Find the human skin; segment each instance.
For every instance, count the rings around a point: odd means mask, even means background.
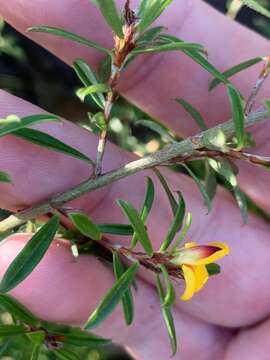
[[[194,221],[187,239],[203,243],[222,240],[230,245],[232,254],[221,261],[222,274],[210,280],[203,290],[189,302],[178,302],[174,312],[180,347],[177,359],[269,360],[270,344],[270,323],[269,319],[270,301],[270,269],[269,260],[270,248],[269,225],[250,213],[248,225],[242,226],[239,211],[230,195],[220,188],[211,213],[207,216],[200,194],[188,177],[168,172],[166,174],[173,189],[183,191],[188,208],[193,213]],[[207,85],[210,79],[210,75],[183,55],[175,52],[170,54],[147,57],[134,64],[123,76],[120,85],[122,95],[152,115],[162,120],[180,134],[188,135],[199,131],[194,124],[171,98],[182,97],[193,103],[203,114],[210,127],[231,117],[225,91],[221,86],[211,94],[207,94]],[[49,320],[78,324],[83,322],[113,281],[111,271],[92,257],[82,256],[74,263],[66,244],[54,243],[40,264],[28,278],[11,293],[38,315]],[[9,172],[13,180],[13,185],[0,185],[0,207],[12,210],[22,209],[78,184],[89,176],[89,168],[82,162],[8,136],[0,139],[1,170]],[[222,70],[251,57],[268,55],[270,51],[269,42],[226,18],[201,1],[184,0],[173,2],[158,22],[168,27],[169,31],[188,41],[200,42],[208,49],[210,61]],[[86,0],[60,0],[56,1],[40,0],[1,0],[0,15],[24,34],[26,27],[43,24],[62,27],[81,34],[108,46],[112,45],[110,33],[94,6]],[[136,314],[134,325],[127,329],[123,322],[120,308],[98,329],[98,333],[110,337],[115,341],[127,346],[141,359],[169,359],[170,351],[160,311],[160,307],[149,276],[141,273],[138,290],[135,294]],[[145,187],[145,172],[87,195],[71,204],[74,208],[86,211],[98,222],[125,221],[114,200],[118,198],[129,200],[137,206],[142,202]],[[99,53],[61,39],[43,34],[26,34],[69,64],[79,56],[95,66],[101,57]],[[60,124],[42,124],[37,127],[76,147],[94,158],[97,144],[96,137],[68,122]],[[269,174],[245,164],[240,164],[240,185],[255,201],[269,210]],[[157,184],[157,196],[149,223],[149,231],[157,249],[171,220],[165,195]],[[9,114],[27,115],[42,112],[38,108],[1,90],[0,95],[0,118]],[[28,240],[29,235],[15,235],[0,247],[0,273],[3,274],[8,265]],[[109,170],[131,160],[132,156],[109,143],[104,161],[104,169]],[[268,143],[269,126],[267,122],[253,129],[257,145],[255,153],[269,155],[270,149]],[[260,69],[259,65],[235,77],[234,81],[243,94],[248,95]],[[269,85],[265,84],[258,100],[266,99]],[[126,240],[114,238],[118,244]],[[179,284],[179,294],[183,290]]]

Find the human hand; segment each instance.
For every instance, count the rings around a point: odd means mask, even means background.
[[[185,360],[196,358],[204,360],[218,359],[231,360],[268,359],[270,344],[269,336],[270,270],[268,255],[270,249],[269,238],[269,226],[251,214],[248,225],[242,227],[239,211],[228,194],[220,189],[211,213],[206,216],[200,195],[191,181],[184,176],[167,172],[167,176],[173,189],[183,191],[189,210],[195,215],[189,238],[204,243],[211,241],[223,241],[230,244],[232,254],[223,261],[222,275],[210,280],[203,291],[187,303],[178,302],[175,308],[175,319],[180,341],[180,351],[176,357]],[[165,121],[178,132],[190,134],[198,130],[170,99],[181,95],[193,103],[204,115],[209,126],[230,119],[230,114],[225,93],[221,87],[210,95],[205,92],[210,77],[201,68],[179,53],[140,60],[126,73],[120,87],[122,94],[151,114]],[[114,279],[109,270],[92,257],[81,256],[77,263],[72,262],[69,250],[62,244],[55,243],[43,260],[30,276],[11,293],[38,315],[49,320],[73,323],[83,323]],[[64,155],[53,153],[9,136],[0,139],[1,169],[7,171],[14,180],[14,185],[0,185],[1,193],[0,207],[15,210],[27,207],[75,185],[89,177],[89,168],[79,161],[67,159]],[[266,55],[270,45],[265,40],[218,14],[202,2],[191,0],[179,3],[175,1],[159,21],[185,40],[203,43],[209,51],[211,61],[222,70],[245,59],[259,55]],[[23,33],[28,26],[44,24],[65,28],[81,34],[109,46],[109,35],[100,16],[87,0],[36,1],[2,0],[0,14]],[[99,333],[131,348],[140,359],[168,359],[170,354],[165,331],[160,314],[159,301],[147,277],[140,275],[139,289],[136,293],[136,315],[134,324],[127,329],[118,310],[98,329]],[[116,198],[125,198],[138,206],[143,197],[145,172],[89,194],[71,204],[89,213],[96,221],[119,222],[122,216],[115,203]],[[45,124],[37,126],[91,156],[95,154],[97,140],[94,136],[70,123]],[[31,34],[31,37],[49,49],[69,64],[78,56],[95,65],[99,59],[99,54],[61,39],[43,34]],[[262,205],[268,208],[268,175],[245,165],[240,165],[240,182],[243,189]],[[149,222],[149,232],[157,245],[161,242],[171,220],[166,212],[167,201],[161,190],[157,195],[154,211]],[[0,105],[0,117],[15,113],[21,116],[40,112],[41,110],[5,92],[1,92]],[[0,247],[0,270],[2,274],[30,236],[25,235],[15,235]],[[129,161],[132,156],[112,145],[108,145],[103,168],[107,170]],[[248,94],[258,73],[258,68],[253,68],[236,77],[236,84],[244,94]],[[255,129],[255,136],[260,152],[268,155],[267,136],[266,124]],[[266,88],[261,93],[262,98],[267,95]]]

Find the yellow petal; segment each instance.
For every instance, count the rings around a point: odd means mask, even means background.
[[[219,249],[209,256],[201,259],[196,262],[196,265],[204,265],[212,263],[225,256],[229,254],[230,250],[228,245],[224,243],[216,242],[212,242],[210,243],[205,246],[215,247]]]
[[[209,275],[205,265],[200,265],[198,266],[194,266],[193,269],[195,277],[195,292],[198,292],[204,285],[207,281],[209,277]]]
[[[184,265],[183,264],[182,268],[186,286],[185,289],[185,290],[181,297],[181,300],[186,301],[190,299],[191,299],[195,292],[196,285],[195,274],[192,266]]]
[[[187,242],[189,243],[185,243],[185,248],[190,248],[194,247],[198,245],[196,242]]]

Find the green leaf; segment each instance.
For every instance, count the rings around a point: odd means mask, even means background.
[[[208,159],[207,159],[204,161],[205,165],[205,185],[206,191],[211,201],[213,200],[216,194],[217,186],[217,180],[216,175],[214,171],[209,164]]]
[[[153,131],[157,133],[168,142],[173,143],[177,142],[177,141],[174,135],[172,135],[170,131],[167,127],[162,124],[152,120],[139,120],[134,124],[137,126],[143,126],[148,128]]]
[[[163,26],[158,26],[147,30],[140,36],[139,37],[136,43],[138,47],[145,45],[152,44],[156,39],[166,28]]]
[[[134,233],[133,227],[127,224],[97,224],[97,226],[100,231],[100,232],[105,233],[117,235],[128,236],[133,235]]]
[[[93,240],[99,241],[102,237],[102,235],[98,227],[92,220],[90,217],[82,213],[76,212],[70,212],[68,215],[70,219],[74,225],[84,236],[88,237]]]
[[[134,307],[132,293],[130,288],[129,287],[123,295],[122,300],[123,314],[124,312],[125,321],[128,326],[132,324],[134,317]],[[125,270],[121,262],[119,255],[115,252],[113,254],[113,262],[114,274],[117,281],[118,281],[120,277],[124,274]]]
[[[132,264],[130,268],[123,273],[113,286],[104,297],[98,305],[96,309],[90,316],[86,324],[85,325],[85,329],[90,329],[96,327],[108,317],[122,298],[134,280],[137,270],[138,272],[139,265],[137,262]]]
[[[179,200],[177,210],[174,219],[164,240],[160,248],[161,253],[162,252],[166,251],[172,242],[176,234],[182,226],[185,214],[185,203],[184,199],[180,193],[178,193],[179,196]]]
[[[260,14],[268,18],[270,18],[270,11],[268,10],[260,4],[255,0],[240,0],[244,5],[250,8]]]
[[[226,77],[217,69],[210,63],[209,64],[208,60],[197,51],[191,50],[183,50],[184,53],[191,58],[197,63],[210,73],[216,78],[220,80],[223,83],[228,84],[230,83]],[[159,38],[163,40],[168,41],[183,42],[182,40],[170,35],[160,35]]]
[[[219,265],[215,263],[210,263],[212,264],[207,264],[206,267],[207,271],[209,275],[210,276],[219,274],[221,271],[220,265]]]
[[[150,177],[147,177],[147,187],[144,200],[143,203],[140,213],[140,216],[143,223],[145,224],[145,223],[152,208],[153,203],[155,194],[154,184]],[[136,246],[138,239],[137,233],[135,232],[132,239],[131,244],[131,248],[133,248]]]
[[[111,74],[112,68],[112,56],[108,55],[106,55],[100,62],[98,68],[98,72],[99,78],[101,82],[106,83],[108,82]]]
[[[238,145],[238,148],[242,148],[244,144],[244,124],[245,120],[243,104],[242,99],[240,94],[233,86],[229,85],[227,85],[227,91],[229,96],[232,112],[232,117],[236,136]]]
[[[222,75],[227,78],[227,79],[240,72],[262,61],[264,59],[261,57],[257,57],[240,63],[232,67],[224,72],[222,72]],[[209,85],[209,91],[213,90],[216,86],[217,86],[222,82],[218,79],[216,78],[212,80]]]
[[[98,84],[99,82],[94,72],[91,68],[89,64],[87,64],[84,60],[80,59],[78,59],[74,62],[73,66],[76,73],[79,78],[86,87],[90,87],[89,86]],[[96,104],[102,109],[104,109],[105,103],[105,99],[103,94],[99,92],[95,93],[92,93],[91,95]],[[109,55],[108,56],[111,58]]]
[[[12,122],[8,121],[6,125],[4,121],[0,127],[0,137],[10,134],[18,130],[37,123],[53,121],[59,121],[58,117],[57,117],[53,115],[46,114],[43,114],[39,115],[33,115],[20,118],[17,117],[17,120]]]
[[[165,266],[163,265],[159,265],[160,269],[161,269],[165,284],[166,288],[166,292],[165,293],[163,306],[165,307],[172,306],[175,302],[176,297],[175,290],[169,275],[167,270]]]
[[[270,116],[270,100],[265,100],[264,103],[265,107],[269,114]]]
[[[78,355],[74,352],[69,349],[65,349],[63,348],[61,349],[56,349],[52,352],[54,356],[53,360],[54,359],[63,360],[81,360],[80,356]]]
[[[138,48],[140,47],[138,47],[133,50],[130,54],[131,56],[135,55],[151,53],[157,53],[171,51],[175,51],[179,50],[182,51],[191,50],[199,52],[204,52],[204,50],[200,44],[183,42],[170,42],[172,43],[162,44],[158,44],[147,47]]]
[[[113,0],[91,0],[99,9],[108,24],[114,32],[119,38],[124,38],[124,36],[122,28],[122,23],[118,13],[117,9]]]
[[[170,307],[168,306],[164,306],[165,298],[164,290],[163,290],[160,279],[159,275],[157,273],[156,278],[156,284],[158,291],[159,294],[162,312],[163,317],[166,325],[168,334],[170,339],[172,351],[173,355],[175,355],[177,350],[177,341],[175,328],[173,316],[172,316]]]
[[[187,165],[183,164],[181,164],[186,170],[188,173],[190,175],[197,185],[202,195],[204,200],[204,203],[207,207],[209,213],[211,210],[211,199],[210,199],[206,190],[205,187],[201,181],[195,174]]]
[[[137,235],[140,242],[148,256],[151,257],[153,254],[153,249],[144,224],[140,216],[137,211],[133,206],[132,204],[126,201],[122,200],[118,200],[117,202],[130,222],[132,227],[133,227],[134,231]]]
[[[58,216],[53,216],[45,225],[41,227],[37,233],[31,238],[24,247],[19,253],[9,266],[4,275],[0,285],[0,292],[4,293],[9,291],[16,287],[20,283],[30,274],[42,259],[48,249],[54,238],[57,231],[59,225],[59,221]]]
[[[242,192],[238,186],[234,187],[233,189],[236,201],[240,209],[242,217],[244,223],[247,223],[248,214],[248,210],[246,197],[244,193]]]
[[[141,0],[139,6],[139,8],[138,15],[141,20],[139,21],[138,26],[137,28],[139,32],[142,32],[152,24],[172,2],[172,0]]]
[[[0,325],[0,338],[3,337],[11,336],[16,335],[21,335],[26,333],[26,330],[24,326],[18,325]]]
[[[188,211],[186,218],[184,226],[179,236],[175,242],[173,247],[170,252],[170,253],[174,252],[174,251],[184,239],[186,235],[192,224],[192,214],[189,212]]]
[[[95,85],[91,85],[85,88],[81,88],[76,91],[76,94],[82,102],[83,102],[88,95],[90,95],[100,93],[105,93],[110,91],[110,88],[105,84],[93,84]]]
[[[88,157],[79,151],[72,147],[66,144],[54,137],[48,134],[38,130],[25,128],[16,131],[11,135],[14,135],[30,142],[46,148],[54,151],[59,152],[64,154],[92,164],[93,166],[93,161]]]
[[[111,342],[111,340],[100,337],[90,332],[81,329],[76,327],[72,327],[67,325],[51,323],[44,321],[42,323],[42,327],[47,330],[47,332],[52,335],[61,337],[61,342],[67,344],[78,346],[82,346],[97,347],[106,345]]]
[[[198,125],[201,130],[207,130],[207,126],[205,122],[205,121],[201,115],[190,103],[185,100],[180,98],[176,98],[175,101],[181,105],[183,106],[183,107],[195,121]]]
[[[12,297],[8,295],[4,294],[0,294],[0,306],[4,309],[22,322],[33,326],[38,328],[40,324],[40,320],[33,315],[28,309]]]
[[[154,171],[158,178],[168,198],[173,214],[175,217],[178,208],[178,204],[169,187],[166,180],[159,170],[156,168],[155,167]]]
[[[97,49],[98,50],[107,54],[111,54],[111,52],[109,49],[105,48],[97,43],[83,37],[74,33],[67,31],[63,29],[54,27],[46,26],[36,26],[28,29],[29,32],[37,32],[48,33],[53,35],[62,37],[69,40],[79,43],[88,47]]]
[[[44,331],[37,331],[29,333],[28,332],[27,336],[30,340],[32,343],[32,349],[31,356],[30,360],[38,360],[41,351],[41,347],[43,344],[46,336]]]
[[[12,182],[10,177],[6,172],[0,171],[0,182],[9,183],[11,183]]]

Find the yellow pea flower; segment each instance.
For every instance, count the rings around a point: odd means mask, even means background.
[[[193,242],[189,243],[186,243],[184,248],[181,248],[174,251],[174,258],[170,261],[181,268],[186,285],[185,290],[181,297],[182,300],[186,301],[192,298],[194,294],[202,288],[207,281],[209,276],[206,266],[208,264],[210,264],[223,257],[229,254],[230,249],[226,244],[218,242],[212,242],[206,245],[199,245]]]

